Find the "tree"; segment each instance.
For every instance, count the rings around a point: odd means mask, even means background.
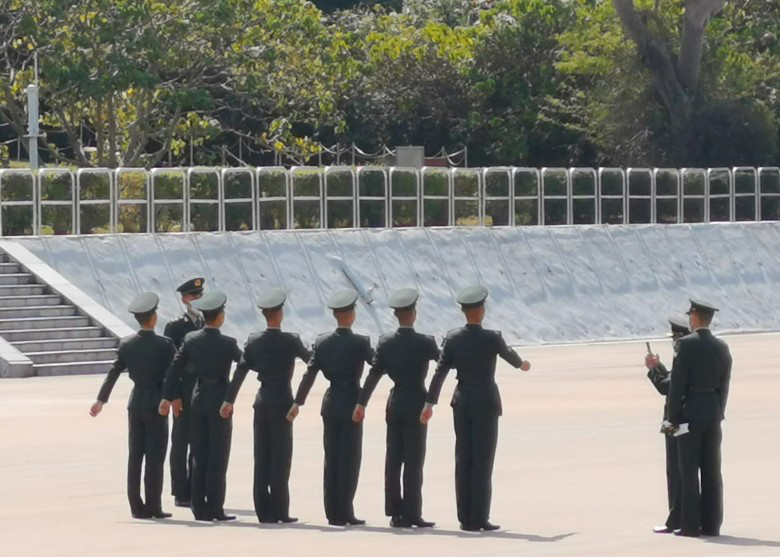
[[[679,51],[674,65],[668,42],[660,33],[653,33],[645,21],[658,17],[658,11],[661,0],[657,0],[653,11],[647,10],[637,11],[634,0],[613,0],[613,4],[626,34],[636,44],[638,53],[645,67],[651,72],[655,86],[669,113],[673,130],[680,133],[689,122],[691,114],[691,96],[695,91],[698,84],[704,45],[706,27],[712,17],[724,7],[726,0],[685,0],[681,26]]]
[[[583,133],[597,152],[600,164],[635,166],[700,166],[761,165],[771,161],[777,150],[777,91],[780,56],[762,38],[777,18],[777,7],[763,2],[728,2],[719,12],[714,4],[665,0],[624,3],[577,0],[576,22],[559,35],[562,54],[557,68],[569,76],[563,94],[556,95],[551,104],[557,118]],[[704,26],[703,36],[696,31]]]

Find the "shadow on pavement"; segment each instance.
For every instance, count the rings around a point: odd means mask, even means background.
[[[707,543],[722,545],[749,547],[776,547],[780,548],[780,541],[766,540],[755,538],[732,536],[725,536],[704,538]]]
[[[164,519],[160,520],[142,521],[146,523],[194,527],[223,527],[252,528],[262,530],[281,530],[285,529],[294,530],[327,532],[337,534],[351,531],[390,534],[401,536],[445,536],[463,538],[493,538],[517,540],[532,542],[556,542],[577,534],[573,532],[551,536],[528,534],[502,530],[491,532],[464,532],[457,530],[449,530],[438,528],[427,528],[423,529],[411,528],[399,528],[368,526],[339,527],[333,526],[312,524],[301,522],[290,524],[261,524],[255,521],[249,522],[237,521],[206,523],[192,520]],[[244,516],[254,516],[254,512],[229,509],[226,513]]]

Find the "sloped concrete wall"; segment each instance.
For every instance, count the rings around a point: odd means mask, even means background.
[[[468,283],[481,282],[491,288],[486,326],[501,329],[512,344],[529,344],[613,340],[666,335],[666,315],[685,311],[689,294],[710,300],[722,307],[715,326],[721,331],[763,331],[780,329],[780,223],[726,223],[718,224],[678,225],[299,231],[21,238],[20,243],[132,326],[134,321],[125,308],[137,293],[149,289],[161,294],[161,324],[183,311],[174,288],[193,275],[207,277],[207,287],[224,290],[229,296],[226,332],[242,341],[251,331],[262,327],[262,318],[253,301],[266,288],[279,285],[289,293],[285,328],[300,332],[308,341],[334,325],[324,301],[332,290],[354,286],[362,293],[355,330],[376,338],[381,332],[392,330],[394,322],[386,301],[392,290],[410,285],[420,290],[418,329],[440,336],[463,321],[453,294]]]

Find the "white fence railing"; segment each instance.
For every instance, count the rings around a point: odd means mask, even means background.
[[[637,168],[442,168],[356,167],[334,166],[330,167],[190,168],[120,169],[81,169],[47,168],[36,173],[20,169],[0,169],[0,233],[4,236],[48,234],[92,234],[126,232],[153,232],[445,226],[506,226],[655,223],[780,220],[780,167],[744,167],[699,169]]]

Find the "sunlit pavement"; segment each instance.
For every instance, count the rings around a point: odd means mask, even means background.
[[[424,517],[438,523],[433,530],[393,530],[383,512],[384,405],[391,381],[383,379],[367,411],[362,468],[355,513],[369,522],[366,527],[334,528],[327,526],[322,507],[322,427],[318,407],[326,384],[321,375],[296,423],[291,490],[291,513],[302,521],[292,526],[258,525],[252,507],[252,403],[256,384],[250,374],[237,401],[226,508],[239,516],[237,522],[218,524],[195,523],[188,509],[175,508],[170,495],[167,463],[164,508],[175,516],[166,520],[131,520],[125,494],[127,432],[125,407],[131,381],[123,375],[108,404],[94,420],[87,413],[103,378],[99,376],[0,380],[0,550],[3,556],[74,555],[314,555],[318,556],[513,555],[629,556],[656,555],[778,555],[780,548],[780,334],[728,337],[735,363],[724,437],[725,520],[720,538],[683,539],[652,533],[651,528],[665,519],[664,441],[658,430],[664,401],[647,380],[643,363],[645,342],[519,349],[534,365],[527,375],[502,363],[498,375],[504,406],[493,484],[492,520],[504,529],[490,534],[460,533],[455,515],[454,478],[454,436],[448,398],[456,381],[449,377],[429,430],[424,492]],[[665,362],[671,363],[670,340],[651,341]]]

